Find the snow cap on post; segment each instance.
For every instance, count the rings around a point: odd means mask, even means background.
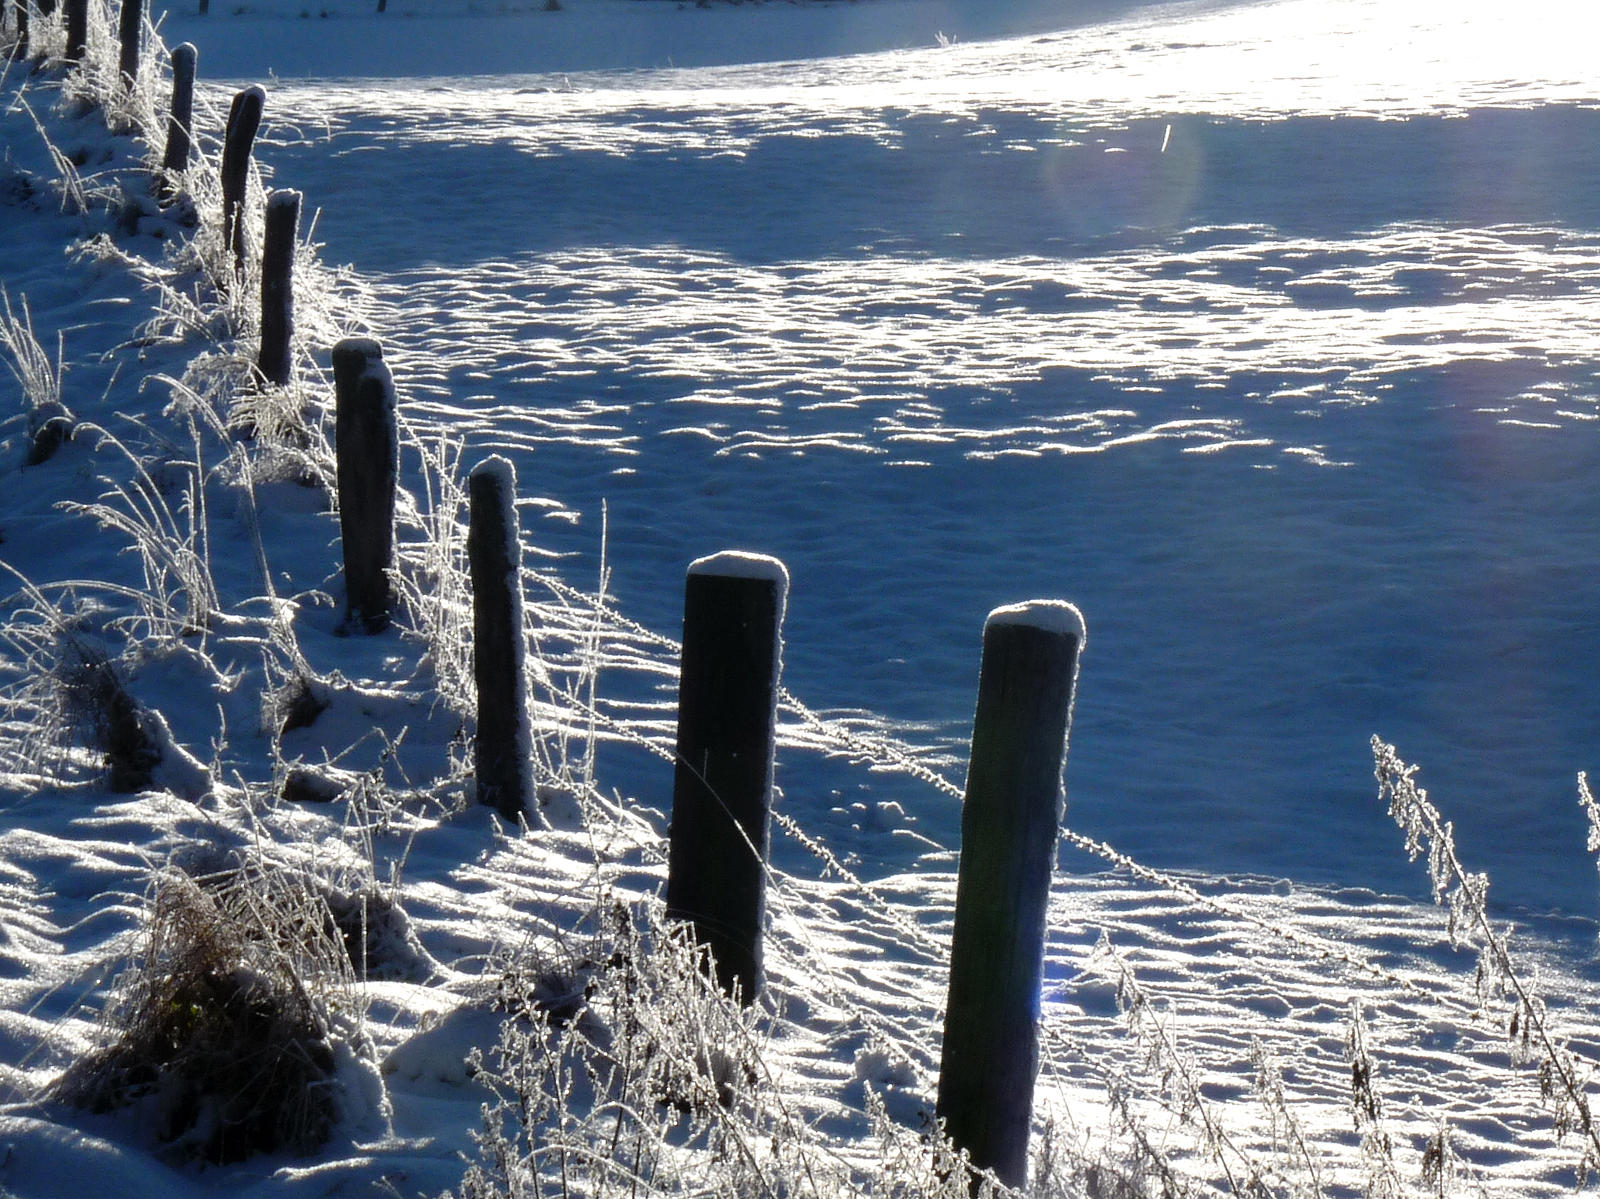
[[[1080,610],[1069,602],[1057,599],[1036,599],[994,608],[986,618],[985,631],[992,625],[1025,625],[1045,631],[1073,636],[1077,643],[1077,650],[1080,655],[1086,647],[1086,623]]]
[[[697,559],[690,564],[688,573],[737,578],[767,579],[778,584],[781,592],[786,595],[789,583],[789,576],[786,566],[776,557],[748,551],[726,550]]]

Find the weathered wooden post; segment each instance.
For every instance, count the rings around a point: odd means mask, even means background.
[[[158,191],[165,196],[175,195],[178,190],[178,181],[186,171],[191,151],[193,98],[198,53],[195,45],[185,42],[174,48],[171,53],[173,84],[167,131],[167,136]]]
[[[292,189],[272,192],[267,201],[261,279],[261,331],[257,370],[263,382],[278,387],[287,386],[292,375],[293,295],[292,273],[302,196]]]
[[[781,630],[788,590],[788,571],[776,558],[728,551],[691,563],[686,586],[673,800],[669,834],[668,914],[691,923],[697,940],[710,949],[720,987],[749,1006],[763,989],[762,937],[774,762],[775,711],[781,660]]]
[[[12,0],[17,30],[11,56],[14,61],[26,60],[30,50],[30,17],[28,0]]]
[[[1002,1183],[1018,1188],[1025,1183],[1037,1050],[1037,1028],[1048,898],[1063,802],[1062,777],[1079,655],[1086,639],[1079,610],[1063,601],[1033,601],[992,611],[985,624],[978,696],[962,820],[962,840],[937,1108],[955,1145],[968,1152],[974,1168],[992,1170]]]
[[[65,6],[66,26],[66,38],[65,57],[67,61],[76,64],[82,63],[87,51],[88,25],[88,0],[66,0]]]
[[[532,739],[525,671],[526,644],[524,640],[520,529],[515,506],[516,477],[512,463],[496,454],[478,465],[469,476],[469,526],[467,549],[473,595],[473,663],[478,712],[474,757],[477,802],[494,807],[503,818],[514,823],[533,812]]]
[[[144,17],[144,0],[121,0],[119,19],[119,73],[125,87],[131,92],[138,76]]]
[[[369,339],[353,338],[339,341],[332,354],[336,396],[335,430],[337,478],[346,591],[346,613],[341,632],[379,632],[389,624],[392,594],[389,571],[393,559],[395,498],[398,473],[397,401],[394,384],[378,343]]]
[[[223,228],[225,243],[233,252],[236,272],[242,272],[245,260],[245,204],[250,158],[255,138],[259,128],[265,97],[263,88],[252,86],[236,94],[230,108],[220,169],[223,198]]]

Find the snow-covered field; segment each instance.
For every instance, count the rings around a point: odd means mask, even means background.
[[[406,542],[420,558],[445,467],[504,452],[522,480],[542,752],[552,779],[584,794],[589,828],[507,834],[464,794],[459,628],[442,593],[436,637],[339,638],[337,525],[317,494],[258,467],[252,500],[212,441],[208,549],[221,609],[203,638],[145,636],[132,684],[222,785],[209,799],[107,795],[84,755],[37,755],[18,733],[0,831],[5,1073],[19,1100],[1,1130],[0,1187],[22,1196],[79,1193],[93,1177],[136,1194],[438,1192],[459,1182],[486,1091],[462,1063],[504,1020],[489,1001],[507,960],[572,942],[602,887],[632,898],[659,888],[670,781],[673,651],[687,562],[730,545],[776,554],[790,569],[770,964],[775,1002],[762,1056],[779,1092],[852,1163],[871,1159],[865,1088],[885,1094],[891,1120],[915,1129],[933,1094],[958,834],[961,779],[983,613],[1034,594],[1073,599],[1090,623],[1067,773],[1069,825],[1184,878],[1221,909],[1067,849],[1052,901],[1039,1114],[1082,1160],[1128,1148],[1106,1092],[1116,1082],[1182,1169],[1227,1193],[1223,1168],[1269,1167],[1271,1193],[1362,1193],[1345,1039],[1351,1001],[1366,1010],[1405,1185],[1419,1187],[1425,1140],[1445,1116],[1472,1175],[1491,1194],[1543,1196],[1569,1188],[1582,1148],[1556,1144],[1532,1068],[1510,1066],[1495,1017],[1471,1019],[1473,955],[1454,951],[1371,781],[1373,732],[1416,760],[1550,1000],[1552,1019],[1592,1055],[1596,881],[1576,788],[1600,723],[1600,575],[1593,567],[1599,221],[1598,15],[1573,6],[1296,0],[1168,6],[898,0],[721,6],[567,0],[561,12],[267,3],[167,14],[163,38],[197,43],[211,137],[237,86],[267,85],[262,174],[305,193],[324,265],[301,323],[305,395],[325,404],[331,340],[357,330],[381,339],[401,392]],[[138,931],[151,869],[197,842],[314,866],[333,888],[386,887],[418,937],[408,970],[352,983],[362,1005],[384,1087],[316,1158],[169,1166],[135,1122],[28,1100],[85,1048]],[[214,379],[234,344],[220,323],[134,340],[158,301],[129,259],[178,254],[188,229],[150,213],[97,254],[61,251],[114,222],[58,211],[46,133],[94,187],[116,183],[131,145],[57,106],[54,78],[6,75],[0,280],[51,352],[62,337],[68,405],[162,467],[179,524],[187,433],[158,377]],[[127,460],[83,434],[46,465],[25,468],[22,399],[6,409],[11,467],[0,481],[0,556],[32,582],[143,580],[124,537],[55,507],[129,477]],[[1154,996],[1228,1139],[1208,1156],[1161,1033],[1126,1034],[1102,930]],[[1272,1049],[1314,1149],[1309,1167],[1251,1091],[1253,1037]],[[368,773],[370,784],[330,809],[274,801],[294,759]],[[288,734],[261,697],[305,665],[333,706]],[[298,660],[270,630],[273,611],[291,615]]]

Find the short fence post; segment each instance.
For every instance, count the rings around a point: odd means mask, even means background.
[[[525,671],[526,644],[524,636],[519,522],[515,508],[516,477],[512,464],[496,454],[478,465],[469,476],[469,527],[467,547],[473,596],[473,664],[478,713],[474,755],[476,801],[495,808],[503,818],[514,823],[532,811],[532,741]]]
[[[288,386],[292,373],[293,296],[292,273],[302,196],[298,191],[280,190],[272,192],[267,201],[261,277],[261,331],[257,368],[263,382],[278,387]]]
[[[225,243],[233,252],[236,272],[242,272],[245,260],[244,217],[249,164],[254,141],[259,128],[265,97],[264,91],[258,86],[252,86],[236,94],[230,108],[220,169],[223,198],[223,228]]]
[[[125,87],[131,91],[136,83],[139,67],[144,15],[144,0],[122,0],[119,18],[119,37],[120,41],[119,72]]]
[[[193,97],[198,51],[192,43],[182,43],[171,51],[173,86],[159,189],[161,195],[170,196],[178,190],[177,180],[186,172],[191,150]]]
[[[65,56],[68,61],[77,64],[82,62],[86,55],[88,32],[88,0],[66,0],[65,5],[66,27],[66,41]]]
[[[668,914],[691,923],[697,940],[711,951],[719,986],[749,1006],[763,989],[762,941],[774,758],[775,711],[781,660],[781,627],[786,605],[789,575],[777,558],[728,551],[695,561],[689,568],[686,587],[673,800],[669,834]]]
[[[968,1153],[974,1168],[992,1170],[1004,1184],[1020,1188],[1025,1181],[1037,1052],[1037,1029],[1048,898],[1061,812],[1062,776],[1079,655],[1084,642],[1084,625],[1077,609],[1061,601],[1034,601],[993,611],[985,624],[978,696],[962,821],[962,840],[937,1109],[954,1144]]]
[[[393,559],[395,498],[398,472],[397,402],[394,384],[377,341],[352,337],[338,342],[332,354],[336,396],[335,441],[341,536],[346,588],[346,615],[341,631],[374,633],[388,627],[392,595],[389,571]]]

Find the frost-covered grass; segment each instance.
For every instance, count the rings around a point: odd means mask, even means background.
[[[6,128],[48,140],[18,218],[80,246],[72,269],[125,282],[126,340],[103,395],[71,393],[77,434],[50,463],[11,468],[5,498],[50,528],[56,556],[8,524],[21,577],[0,640],[0,753],[9,804],[0,832],[5,1111],[0,1186],[42,1196],[89,1168],[120,1172],[128,1194],[325,1193],[341,1186],[409,1195],[966,1195],[967,1181],[931,1121],[954,857],[927,838],[917,871],[871,879],[789,802],[777,812],[767,999],[743,1010],[718,995],[657,899],[666,863],[659,768],[670,761],[674,642],[622,615],[604,564],[591,591],[524,546],[537,806],[512,829],[469,802],[473,695],[464,516],[470,455],[447,431],[408,419],[396,580],[403,610],[392,635],[340,637],[326,348],[364,325],[362,293],[305,244],[297,268],[298,378],[277,394],[251,387],[257,276],[234,277],[206,140],[175,209],[146,200],[159,123],[155,65],[128,101],[104,78],[109,14],[101,13],[84,72],[48,66],[7,98]],[[1051,902],[1034,1196],[1556,1194],[1597,1160],[1590,1083],[1600,1039],[1580,970],[1535,943],[1544,971],[1518,960],[1439,813],[1390,746],[1373,744],[1379,788],[1449,915],[1441,932],[1410,904],[1157,872],[1078,832],[1063,841],[1125,876],[1061,878]],[[866,768],[947,797],[960,791],[915,748],[784,696],[782,756],[814,758],[842,784]],[[43,352],[21,292],[0,336],[28,406],[65,402],[74,374]],[[248,209],[259,241],[260,176]]]

